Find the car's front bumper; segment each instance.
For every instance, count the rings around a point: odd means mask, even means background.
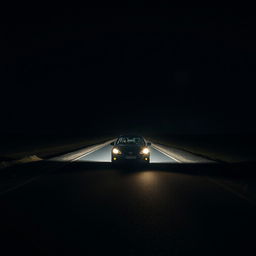
[[[145,162],[145,163],[150,161],[150,157],[149,153],[148,155],[142,155],[144,154],[138,155],[116,155],[112,154],[112,162],[137,162],[135,161],[140,162]]]

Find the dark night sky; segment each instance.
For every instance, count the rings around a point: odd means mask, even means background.
[[[10,9],[2,19],[1,28],[2,33],[1,48],[1,130],[6,131],[31,131],[48,130],[56,132],[81,130],[85,132],[93,130],[100,133],[115,128],[120,130],[133,127],[147,131],[151,130],[189,133],[200,132],[227,132],[256,130],[255,119],[255,95],[253,91],[255,84],[255,59],[256,55],[255,38],[255,17],[247,10],[204,8],[156,8],[96,9],[70,8],[54,10],[35,8],[34,12]]]

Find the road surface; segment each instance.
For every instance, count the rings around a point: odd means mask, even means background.
[[[111,149],[114,147],[110,145],[107,145],[102,148],[92,153],[90,153],[83,157],[78,160],[81,161],[89,161],[106,162],[110,162],[111,160]],[[172,163],[177,161],[172,158],[172,157],[167,155],[152,147],[150,149],[151,156],[150,161],[152,163]]]
[[[0,214],[1,240],[1,255],[13,255],[18,253],[24,255],[152,255],[255,255],[255,236],[256,232],[255,215],[255,206],[212,182],[205,175],[196,175],[197,171],[203,172],[207,171],[208,165],[197,165],[193,167],[180,163],[155,149],[152,149],[152,163],[149,167],[127,168],[114,167],[109,163],[111,146],[107,145],[93,152],[81,157],[76,161],[56,170],[53,162],[44,163],[43,168],[48,170],[29,182],[0,196],[1,210]],[[34,168],[22,166],[20,170],[41,168],[43,163],[39,163]],[[8,253],[2,252],[8,249]]]

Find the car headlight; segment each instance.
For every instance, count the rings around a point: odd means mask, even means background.
[[[112,151],[114,155],[115,154],[121,154],[121,151],[119,149],[115,148],[114,147]]]
[[[141,152],[141,154],[149,154],[150,152],[148,148],[144,148]]]

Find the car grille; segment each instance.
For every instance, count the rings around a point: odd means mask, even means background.
[[[131,156],[138,155],[138,152],[131,151],[127,151],[123,153],[126,155]]]

